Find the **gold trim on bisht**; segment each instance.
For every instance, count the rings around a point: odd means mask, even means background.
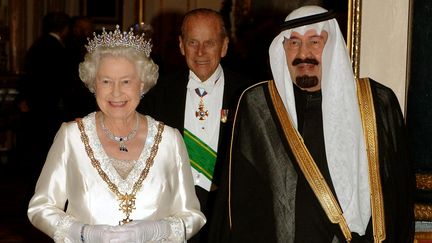
[[[277,91],[274,81],[272,80],[268,83],[271,98],[275,107],[276,112],[281,123],[283,131],[293,153],[304,175],[325,212],[330,221],[339,225],[346,240],[350,242],[352,238],[350,230],[342,213],[342,211],[338,203],[309,152],[304,143],[298,131],[294,128],[283,103]]]
[[[125,214],[125,218],[123,220],[119,221],[119,225],[122,225],[131,221],[130,216],[135,207],[136,194],[141,187],[143,182],[147,176],[149,171],[152,166],[154,162],[154,158],[158,152],[158,148],[159,144],[162,139],[162,135],[164,128],[164,124],[160,121],[158,125],[158,130],[156,135],[154,141],[149,157],[147,159],[145,167],[142,171],[140,176],[133,186],[132,191],[129,193],[121,194],[117,186],[111,181],[106,173],[102,169],[99,161],[95,157],[92,149],[89,144],[89,140],[84,127],[83,123],[80,118],[77,122],[81,135],[81,139],[85,146],[86,153],[90,159],[93,166],[98,172],[102,179],[107,183],[110,190],[118,197],[119,202],[119,209]]]
[[[371,194],[371,204],[373,228],[374,242],[382,242],[386,237],[385,227],[384,206],[379,167],[377,130],[376,125],[375,113],[369,79],[367,78],[357,79],[357,92],[365,140],[366,144],[369,169],[369,178]]]

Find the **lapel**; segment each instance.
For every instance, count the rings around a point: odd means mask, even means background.
[[[223,143],[228,143],[228,133],[231,129],[234,116],[236,102],[231,101],[236,97],[234,97],[239,90],[236,86],[236,82],[230,72],[224,69],[224,88],[222,105],[222,109],[228,111],[228,117],[226,122],[220,122],[219,141],[218,148],[221,148],[221,146],[224,146]]]
[[[178,109],[176,109],[177,117],[179,118],[178,123],[181,124],[181,134],[183,135],[184,126],[185,110],[187,91],[187,87],[189,80],[189,70],[186,70],[186,72],[183,72],[178,84],[180,84],[178,86],[173,88],[180,90],[179,91]]]
[[[165,114],[164,118],[168,117],[170,118],[166,119],[167,124],[178,129],[183,136],[184,125],[185,111],[187,88],[188,80],[188,76],[189,70],[186,70],[169,77],[169,85],[164,85],[165,91],[160,91],[164,93],[167,92],[167,94],[162,95],[164,100],[160,101],[161,106],[168,110],[154,112],[161,112]],[[166,114],[168,112],[171,114]]]

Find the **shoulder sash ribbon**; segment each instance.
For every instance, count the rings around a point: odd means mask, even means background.
[[[386,237],[385,226],[384,205],[380,174],[379,166],[378,147],[378,142],[375,112],[374,108],[370,83],[368,78],[357,79],[357,93],[362,120],[363,129],[366,143],[369,171],[369,178],[371,194],[371,204],[373,228],[374,242],[380,242],[384,241]]]
[[[215,166],[217,155],[217,153],[199,138],[186,129],[184,129],[184,140],[189,156],[191,166],[199,172],[205,176],[211,181],[212,181]]]

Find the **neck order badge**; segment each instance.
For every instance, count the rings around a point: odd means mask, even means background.
[[[208,94],[207,93],[204,89],[200,88],[196,88],[195,90],[196,94],[200,97],[200,101],[199,106],[197,111],[195,111],[195,116],[200,120],[205,120],[208,116],[208,110],[205,110],[203,99],[204,96]]]

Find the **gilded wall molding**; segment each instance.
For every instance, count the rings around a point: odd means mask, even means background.
[[[355,77],[358,78],[360,70],[360,53],[361,31],[361,0],[348,0],[348,11],[347,40],[347,44],[352,62],[353,70]]]

